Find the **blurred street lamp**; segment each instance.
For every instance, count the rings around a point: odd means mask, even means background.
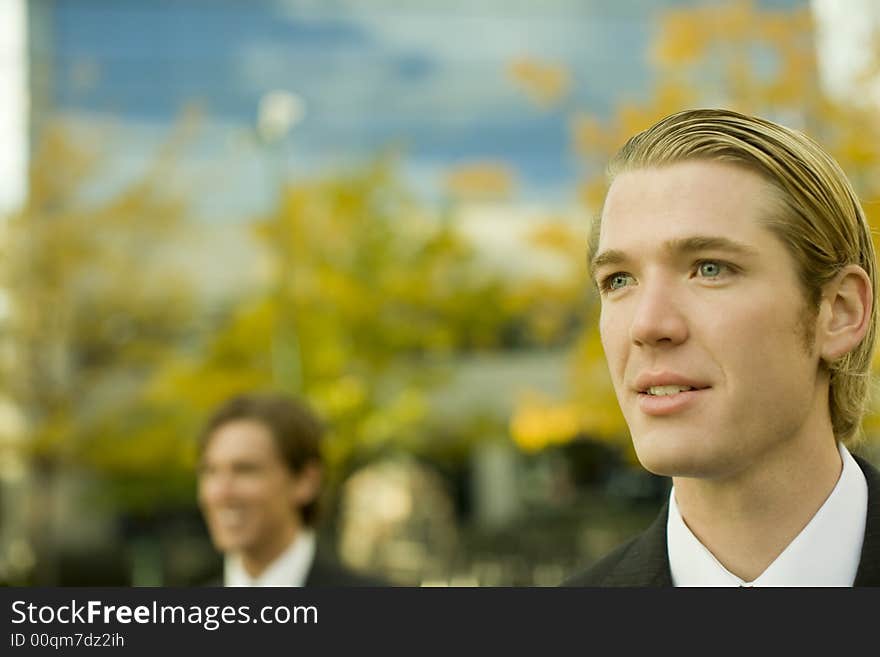
[[[281,206],[286,179],[284,143],[293,128],[303,120],[306,114],[306,104],[299,95],[283,90],[273,90],[263,95],[259,101],[256,130],[259,140],[267,149],[274,179],[274,192]],[[302,362],[298,337],[296,309],[288,307],[294,295],[294,278],[293,265],[282,253],[277,292],[281,313],[271,347],[271,356],[273,376],[277,385],[288,392],[297,393],[302,392]]]
[[[303,120],[306,114],[305,101],[298,95],[284,90],[273,90],[263,95],[259,102],[257,124],[257,131],[260,138],[266,144],[276,143],[284,139],[289,133],[292,128]]]

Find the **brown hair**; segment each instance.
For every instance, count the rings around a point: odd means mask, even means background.
[[[323,425],[314,413],[302,402],[287,396],[276,394],[257,395],[252,394],[233,397],[217,408],[205,425],[199,437],[198,444],[199,456],[203,453],[215,431],[223,425],[238,420],[251,420],[259,422],[267,428],[272,436],[283,462],[292,474],[299,474],[308,463],[321,462],[320,441],[324,431]],[[314,526],[318,513],[318,500],[316,499],[298,509],[306,525]]]

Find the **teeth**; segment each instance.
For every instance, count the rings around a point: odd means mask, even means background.
[[[686,391],[693,390],[693,388],[688,386],[670,385],[665,385],[661,386],[653,386],[648,389],[647,393],[654,396],[662,396],[671,395]]]
[[[244,512],[237,510],[225,510],[221,511],[216,511],[215,516],[222,524],[235,524],[241,522],[245,516]]]

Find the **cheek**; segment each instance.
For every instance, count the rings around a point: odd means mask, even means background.
[[[259,481],[248,481],[237,489],[237,495],[241,500],[252,504],[256,507],[271,505],[274,500],[274,495],[271,486],[267,485],[267,482]]]
[[[599,320],[599,327],[600,339],[607,363],[612,375],[616,375],[624,360],[627,338],[627,332],[621,330],[621,321],[619,315],[602,310]]]
[[[254,482],[245,495],[246,499],[254,505],[254,507],[259,507],[268,513],[277,514],[279,509],[284,509],[288,507],[289,493],[283,482],[275,479],[267,479],[258,482]]]
[[[715,360],[722,364],[722,370],[735,379],[728,384],[747,389],[753,395],[763,395],[769,398],[785,396],[794,388],[803,389],[815,366],[805,347],[803,319],[798,310],[776,300],[755,298],[752,303],[729,309],[724,313],[715,314],[714,321],[704,326],[712,342]]]
[[[199,505],[204,508],[217,504],[224,496],[220,487],[215,481],[205,480],[198,483],[197,497]]]

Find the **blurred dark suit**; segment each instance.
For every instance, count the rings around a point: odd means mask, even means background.
[[[322,555],[319,549],[307,575],[304,587],[325,588],[356,587],[384,587],[391,586],[391,584],[378,578],[359,574],[347,568],[336,560]],[[220,587],[224,586],[222,571],[217,571],[201,584],[205,586],[213,586]]]

